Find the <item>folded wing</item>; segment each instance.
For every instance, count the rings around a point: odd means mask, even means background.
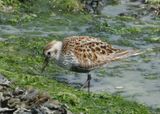
[[[86,70],[85,69],[91,70],[101,66],[110,62],[116,60],[130,56],[139,54],[139,53],[133,50],[126,50],[114,48],[111,45],[101,41],[102,40],[93,37],[83,36],[72,36],[74,37],[69,37],[64,39],[63,44],[63,50],[62,48],[63,55],[62,55],[67,64],[71,64],[78,68]]]
[[[76,46],[74,50],[74,56],[75,54],[79,62],[81,68],[88,69],[93,69],[103,65],[111,62],[112,61],[128,57],[128,56],[137,55],[138,53],[138,52],[131,50],[126,50],[113,48],[112,46],[104,42],[88,42],[90,43],[86,43],[79,46]]]

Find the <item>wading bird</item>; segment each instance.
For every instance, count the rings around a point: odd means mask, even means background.
[[[88,93],[90,90],[90,84],[91,76],[89,73],[90,71],[95,69],[101,67],[106,64],[119,59],[125,58],[129,56],[137,55],[140,53],[139,52],[132,50],[126,50],[122,49],[114,48],[109,44],[100,40],[100,39],[92,37],[86,36],[73,36],[65,38],[63,41],[52,41],[45,46],[43,52],[43,53],[45,57],[44,63],[42,69],[43,72],[46,66],[47,66],[50,60],[54,60],[58,65],[71,71],[82,73],[88,73],[88,76],[86,81],[83,86],[83,87],[87,85],[88,87]]]

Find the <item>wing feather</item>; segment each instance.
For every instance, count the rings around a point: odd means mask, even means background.
[[[132,50],[126,50],[114,48],[109,44],[108,44],[105,42],[89,42],[91,43],[87,43],[80,45],[82,46],[77,46],[74,51],[74,55],[76,55],[76,57],[77,57],[80,64],[80,68],[81,67],[85,69],[94,69],[103,65],[119,59],[126,58],[126,57],[135,55],[139,54],[139,52]]]
[[[89,42],[94,42],[92,41],[97,42],[102,42],[100,39],[92,37],[86,36],[73,36],[71,37],[66,37],[63,41],[63,45],[62,52],[65,54],[70,53],[70,51],[74,51],[75,47],[82,45]]]
[[[62,53],[66,60],[67,58],[65,57],[68,57],[74,61],[77,61],[68,64],[73,64],[79,68],[79,69],[90,70],[94,69],[105,64],[110,63],[110,62],[118,59],[125,58],[132,55],[136,55],[137,52],[133,51],[129,51],[121,49],[114,48],[109,44],[108,44],[105,42],[103,42],[99,39],[93,37],[85,36],[71,36],[73,37],[68,37],[64,39],[63,44]]]

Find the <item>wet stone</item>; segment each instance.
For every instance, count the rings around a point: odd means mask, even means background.
[[[23,95],[20,97],[24,100],[31,100],[35,98],[38,93],[38,91],[36,90],[27,90],[29,91],[25,91]]]
[[[3,86],[0,85],[0,91],[4,90],[3,89]]]
[[[50,98],[48,94],[40,92],[38,90],[31,88],[33,89],[22,89],[18,87],[14,89],[9,87],[10,81],[4,77],[5,76],[0,75],[0,114],[72,114],[71,112],[67,110],[67,108],[62,106],[59,102]]]
[[[13,113],[16,114],[32,114],[31,110],[27,110],[23,108],[19,108]]]
[[[22,95],[24,92],[24,90],[19,88],[16,88],[14,92],[13,90],[13,95],[16,96]]]
[[[21,101],[20,100],[19,98],[12,98],[8,100],[8,105],[10,108],[14,108],[15,107],[20,106]]]
[[[95,14],[100,13],[100,11],[104,5],[105,3],[105,1],[103,0],[83,0],[84,8],[84,9],[90,13],[94,13]]]
[[[43,104],[43,106],[49,108],[47,109],[55,110],[53,109],[58,109],[59,105],[58,106],[58,102],[53,102],[55,103],[48,101],[47,102]]]
[[[0,75],[0,85],[7,86],[10,84],[10,81],[1,74]]]
[[[0,108],[0,114],[12,114],[14,110],[15,109],[4,108]]]

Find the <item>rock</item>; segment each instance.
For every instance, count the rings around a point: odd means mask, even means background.
[[[0,114],[6,113],[10,113],[14,111],[14,109],[4,108],[0,108]]]
[[[0,75],[0,85],[7,86],[9,86],[10,82],[10,81],[1,74]]]
[[[13,90],[13,95],[16,96],[23,95],[24,94],[24,90],[17,87],[15,90],[14,92]]]
[[[12,98],[8,100],[8,104],[9,108],[16,108],[20,106],[21,104],[21,100],[18,98]]]
[[[59,105],[60,104],[55,103],[57,104],[52,103],[48,101],[49,102],[47,102],[42,105],[50,109],[51,110],[58,109]]]
[[[0,85],[0,91],[2,91],[4,87]]]
[[[105,3],[105,1],[103,0],[83,0],[84,8],[84,9],[90,13],[92,13],[96,14],[100,12],[100,11],[103,7]]]
[[[50,98],[48,94],[44,93],[41,92],[37,90],[32,88],[33,89],[22,89],[18,87],[13,90],[13,88],[11,89],[9,85],[10,84],[12,84],[4,76],[0,75],[0,114],[2,113],[3,114],[72,114],[71,112],[67,110],[67,108],[62,105],[57,101]]]
[[[14,112],[13,114],[32,114],[31,110],[28,110],[24,108],[19,108],[15,111]]]
[[[24,93],[21,97],[21,99],[25,100],[30,101],[34,99],[35,99],[35,98],[38,93],[38,91],[33,89],[29,89],[29,90],[22,92]]]

